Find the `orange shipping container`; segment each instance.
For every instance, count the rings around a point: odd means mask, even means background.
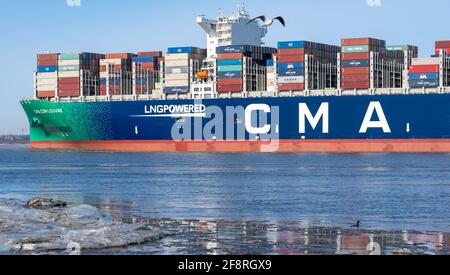
[[[80,91],[78,90],[59,90],[58,93],[59,96],[62,97],[79,97],[80,95]]]
[[[342,53],[341,56],[341,60],[369,60],[370,58],[370,53]]]
[[[279,49],[278,52],[278,56],[287,55],[304,55],[305,53],[304,49],[302,48],[293,48],[291,49]]]
[[[131,59],[132,55],[131,53],[111,53],[106,55],[106,59]]]
[[[348,38],[346,39],[342,39],[341,41],[341,45],[344,46],[362,45],[371,45],[371,41],[372,42],[377,40],[370,38]]]
[[[342,68],[342,75],[349,74],[369,74],[370,70],[370,68],[368,67],[350,67],[346,68]]]
[[[45,59],[43,60],[38,60],[37,62],[37,66],[58,66],[58,60],[56,59],[52,60],[54,59]]]
[[[229,53],[225,54],[218,54],[218,58],[216,58],[220,60],[229,59],[239,59],[243,58],[243,54],[241,53]]]
[[[301,91],[305,89],[305,87],[304,83],[284,83],[282,84],[278,84],[278,87],[279,91]]]
[[[367,89],[370,87],[370,83],[367,81],[364,81],[360,82],[342,82],[341,84],[341,88],[345,90],[348,89]]]
[[[37,91],[37,97],[40,98],[44,98],[55,97],[55,91]]]
[[[342,81],[351,82],[360,82],[364,81],[368,82],[369,80],[369,74],[349,74],[347,75],[342,75]]]
[[[302,62],[306,61],[305,60],[305,56],[303,55],[280,55],[277,60],[277,62],[282,63]]]
[[[38,54],[37,57],[38,60],[55,60],[57,61],[58,60],[58,56],[59,54],[57,53],[53,53],[55,54]]]

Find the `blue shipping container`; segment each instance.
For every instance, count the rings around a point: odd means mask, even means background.
[[[294,68],[292,69],[279,69],[278,71],[278,75],[283,77],[290,76],[303,76],[304,74],[304,68]]]
[[[185,53],[183,54],[189,53],[187,54],[196,53],[198,50],[198,48],[194,47],[176,47],[172,48],[168,48],[168,54],[170,54]]]
[[[218,74],[218,78],[242,78],[242,73],[240,72],[219,72]]]
[[[133,57],[132,60],[134,62],[155,62],[156,58],[154,57]]]
[[[268,67],[274,66],[274,60],[272,59],[268,59],[266,62],[266,66],[270,66]]]
[[[231,53],[242,53],[247,52],[250,50],[250,46],[242,46],[244,45],[235,46],[231,45],[233,46],[223,46],[217,47],[217,52],[218,54]]]
[[[369,67],[369,60],[344,60],[346,61],[341,61],[342,68],[343,67]]]
[[[283,42],[278,42],[278,49],[282,49],[299,48],[304,48],[305,45],[305,41],[287,41]]]
[[[164,89],[164,93],[168,94],[185,93],[189,93],[189,89],[190,90],[188,86],[182,86],[178,87],[165,87]]]
[[[438,79],[433,79],[435,80],[429,79],[431,80],[424,80],[418,79],[416,80],[412,79],[408,81],[411,88],[415,88],[430,87],[436,87],[440,84],[439,83]]]
[[[58,70],[58,66],[38,66],[37,68],[37,72],[40,73],[57,72]]]
[[[281,70],[285,70],[299,68],[304,68],[304,62],[291,62],[287,63],[278,63],[278,69]]]
[[[218,60],[217,63],[218,61],[218,66],[222,66],[237,65],[242,65],[242,59],[227,59],[225,60]]]
[[[439,78],[439,73],[410,73],[409,75],[409,79],[414,80],[430,80],[430,79],[434,80]]]

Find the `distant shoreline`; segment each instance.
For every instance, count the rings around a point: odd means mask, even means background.
[[[0,135],[0,144],[3,145],[16,145],[14,144],[22,145],[29,144],[29,136],[27,135]]]

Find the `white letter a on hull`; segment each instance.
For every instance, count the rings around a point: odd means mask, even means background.
[[[367,133],[368,129],[371,128],[382,128],[384,133],[391,133],[391,130],[380,102],[371,102],[368,109],[363,122],[361,128],[359,132],[360,134],[364,134]],[[374,112],[376,112],[378,117],[379,121],[373,121],[371,120],[373,116]]]

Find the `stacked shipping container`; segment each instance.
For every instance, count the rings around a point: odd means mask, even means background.
[[[404,68],[404,56],[397,51],[389,52],[386,47],[386,41],[372,38],[352,38],[350,39],[342,39],[341,70],[341,88],[345,89],[393,88],[401,88],[402,84]]]
[[[342,47],[341,62],[341,89],[366,89],[370,88],[371,70],[370,71],[371,59],[371,52],[377,53],[383,56],[386,52],[386,45],[385,41],[371,38],[352,38],[348,39],[342,39],[341,43]]]
[[[440,55],[440,50],[444,50],[446,55],[450,55],[450,41],[436,41],[435,44],[435,53],[436,55]]]
[[[412,65],[409,70],[409,88],[421,88],[425,87],[430,88],[439,87],[439,79],[440,63],[441,57],[431,57],[429,58],[414,58],[412,61]]]
[[[111,54],[107,54],[105,59],[100,59],[100,93],[102,96],[111,95],[132,95],[132,59],[136,55],[129,53],[113,53]]]
[[[409,87],[408,79],[409,79],[408,75],[410,67],[412,63],[412,59],[418,57],[418,47],[410,45],[394,45],[392,46],[387,46],[388,54],[391,60],[395,60],[399,63],[403,63],[402,68],[403,66],[402,78],[401,83],[401,87],[405,88]],[[393,81],[399,81],[396,77]],[[397,83],[394,87],[400,87]]]
[[[267,60],[266,67],[267,65],[267,91],[270,92],[275,92],[277,89],[277,82],[275,61],[278,55],[274,54],[272,59]]]
[[[165,81],[164,94],[185,94],[190,92],[190,85],[194,77],[199,72],[203,60],[206,56],[206,50],[194,47],[181,47],[177,48],[169,48],[166,56],[165,57]]]
[[[230,46],[222,46],[217,48],[217,52],[218,56],[217,61],[217,89],[218,93],[222,93],[250,91],[263,91],[267,89],[267,74],[266,70],[267,60],[272,59],[272,55],[276,53],[276,49],[272,48],[246,45],[232,45]]]
[[[323,89],[337,87],[337,55],[340,51],[340,47],[305,41],[278,42],[277,66],[278,76],[278,91],[300,91],[305,89]]]
[[[158,51],[152,52],[139,52],[136,57],[132,57],[133,67],[133,94],[139,95],[144,94],[150,94],[155,87],[155,83],[160,82],[160,62],[162,58],[162,52]]]
[[[104,58],[104,55],[92,53],[66,53],[64,54],[60,54],[58,58],[58,97],[65,97],[92,96],[98,95],[99,71],[99,63],[100,59]]]
[[[55,53],[56,54],[37,54],[37,68],[35,84],[36,88],[36,97],[41,98],[51,98],[57,96],[58,86],[58,58],[59,54]]]

